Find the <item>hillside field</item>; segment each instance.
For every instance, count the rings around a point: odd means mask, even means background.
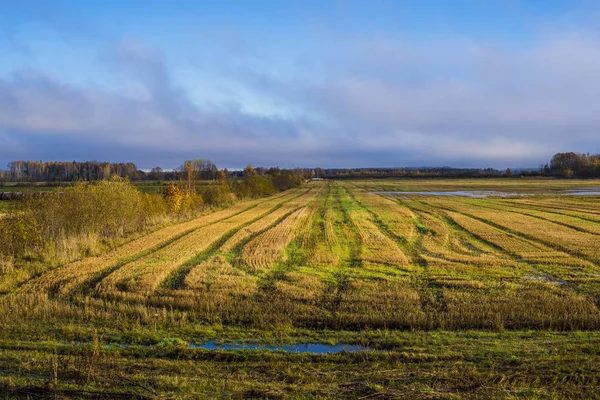
[[[600,187],[599,180],[505,179],[407,179],[403,180],[314,181],[267,198],[238,202],[233,206],[138,237],[106,253],[36,273],[32,278],[15,269],[0,269],[0,391],[8,397],[97,398],[197,398],[232,397],[279,398],[597,398],[600,377],[600,196],[564,195],[567,191]],[[211,341],[216,343],[281,345],[304,343],[359,345],[364,351],[322,354],[261,350],[207,350],[193,346]],[[488,197],[477,198],[400,193],[428,191],[484,191]],[[503,198],[498,192],[514,194]]]

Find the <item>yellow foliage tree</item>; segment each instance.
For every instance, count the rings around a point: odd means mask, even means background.
[[[171,184],[167,189],[165,193],[165,198],[169,211],[176,213],[180,211],[184,200],[185,194],[177,185]]]

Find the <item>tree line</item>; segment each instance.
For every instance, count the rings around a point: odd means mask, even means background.
[[[288,169],[253,167],[253,174],[269,179],[275,187],[288,185],[280,182],[292,175],[297,177],[325,179],[390,178],[480,178],[522,176],[575,177],[600,177],[600,154],[567,152],[555,154],[548,163],[538,168],[517,171],[486,168],[421,167],[417,168],[301,168]],[[232,171],[225,169],[219,170],[216,165],[207,159],[186,160],[183,165],[173,170],[165,170],[157,166],[148,171],[139,170],[134,163],[115,163],[92,161],[79,162],[41,161],[14,161],[8,164],[8,168],[0,171],[0,182],[64,182],[105,180],[115,176],[133,181],[142,180],[151,180],[172,182],[186,180],[190,186],[195,185],[195,180],[209,180],[216,181],[225,177],[229,179],[242,179],[248,172],[244,170]]]
[[[566,153],[558,153],[553,156],[549,164],[547,164],[542,168],[544,175],[564,177],[600,177],[600,154],[593,155],[573,152]]]
[[[192,175],[198,180],[218,180],[220,172],[230,178],[240,178],[244,177],[244,171],[230,171],[226,169],[220,170],[209,159],[199,159],[187,160],[178,168],[171,170],[166,170],[158,166],[148,171],[139,170],[135,163],[116,163],[93,161],[43,161],[21,160],[9,162],[5,170],[0,169],[0,182],[30,183],[35,182],[68,182],[106,180],[115,176],[133,181],[145,180],[166,181],[175,181],[186,180]],[[311,169],[287,169],[256,167],[254,169],[257,175],[262,176],[281,175],[282,171],[290,172],[296,175],[311,175]]]
[[[106,180],[115,175],[124,178],[131,180],[135,180],[140,178],[140,173],[134,163],[115,163],[91,161],[80,162],[76,161],[69,162],[53,161],[24,161],[21,160],[9,162],[6,170],[0,170],[0,181],[11,182],[58,182],[83,181]]]
[[[354,179],[401,178],[432,178],[436,177],[445,178],[443,177],[454,178],[499,177],[503,176],[503,172],[492,168],[463,168],[441,167],[421,167],[419,168],[363,168],[341,169],[326,169],[318,168],[314,169],[313,177],[325,179]]]
[[[313,178],[329,179],[353,179],[402,178],[491,178],[520,176],[531,177],[587,178],[600,177],[600,154],[595,155],[587,153],[566,152],[555,154],[548,163],[536,168],[513,171],[509,168],[502,170],[491,168],[463,168],[441,167],[399,168],[363,168],[329,169],[316,168],[310,172]]]
[[[186,165],[170,171],[157,167],[148,172],[138,169],[135,163],[116,163],[93,161],[45,161],[19,160],[8,163],[6,170],[0,170],[0,181],[7,182],[65,182],[106,180],[112,177],[126,178],[131,181],[142,180],[159,180],[176,181],[186,174]],[[194,165],[200,172],[199,179],[211,180],[216,178],[217,168],[210,160],[198,159],[193,161]]]

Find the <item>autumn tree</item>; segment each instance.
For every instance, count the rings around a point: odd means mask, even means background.
[[[182,204],[184,200],[185,194],[177,185],[171,184],[167,189],[164,195],[166,203],[168,208],[172,213],[176,213],[180,211]]]
[[[192,160],[186,160],[183,169],[184,169],[187,182],[187,189],[188,193],[195,193],[195,183],[198,178],[198,171],[199,171],[197,163]]]
[[[243,174],[244,177],[248,177],[257,175],[255,168],[251,165],[250,164],[245,167]]]

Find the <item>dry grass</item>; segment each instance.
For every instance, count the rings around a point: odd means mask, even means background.
[[[146,296],[155,291],[158,287],[171,273],[193,257],[217,243],[220,238],[235,229],[246,224],[259,217],[273,208],[274,204],[272,200],[260,201],[256,206],[217,220],[212,223],[207,224],[191,233],[177,240],[163,248],[124,266],[118,269],[106,277],[98,287],[99,291],[113,297],[117,291],[119,296],[131,297],[131,292]],[[281,197],[276,200],[281,202]]]
[[[251,270],[255,270],[266,269],[280,262],[284,262],[287,258],[284,250],[294,237],[302,232],[305,222],[311,216],[307,207],[302,207],[293,212],[282,220],[279,224],[268,230],[249,242],[242,250],[241,257],[242,262],[250,267]]]
[[[541,263],[564,264],[572,266],[592,266],[592,264],[563,252],[551,248],[540,243],[528,240],[506,231],[497,228],[479,220],[466,215],[450,211],[446,213],[459,225],[483,240],[500,248],[506,252],[517,256],[526,262]]]
[[[308,192],[283,203],[274,211],[255,222],[243,228],[237,232],[221,246],[220,251],[224,252],[228,252],[233,250],[241,243],[272,225],[280,219],[291,212],[307,205],[316,196],[316,189],[311,189]]]
[[[416,240],[417,234],[417,229],[415,225],[415,220],[417,217],[413,211],[399,204],[395,201],[385,196],[380,196],[359,190],[354,192],[354,198],[358,201],[371,212],[380,220],[385,221],[385,224],[396,237],[409,242]]]
[[[400,266],[409,264],[409,260],[398,245],[378,228],[372,220],[369,211],[361,207],[356,205],[348,209],[348,215],[350,219],[355,226],[359,236],[361,245],[361,259],[364,261]]]
[[[306,260],[309,265],[321,267],[335,267],[339,265],[342,255],[343,238],[339,237],[336,227],[341,224],[341,216],[339,210],[336,206],[336,201],[333,194],[331,185],[327,191],[315,200],[314,205],[316,210],[311,222],[311,227],[306,230],[307,233],[302,242],[302,250]]]
[[[451,206],[458,211],[485,221],[501,228],[505,231],[541,244],[545,247],[550,247],[579,256],[589,261],[594,262],[600,261],[600,248],[594,244],[599,242],[600,237],[587,232],[582,232],[556,223],[526,215],[507,211],[491,210],[487,208],[479,207],[479,208],[453,202]]]

